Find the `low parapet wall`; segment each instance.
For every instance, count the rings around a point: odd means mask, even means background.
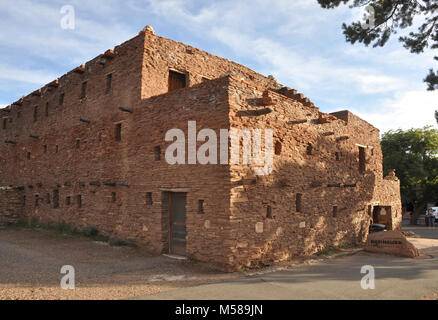
[[[22,191],[14,188],[4,187],[0,187],[0,226],[4,226],[14,224],[18,222],[22,217],[24,213],[23,198]]]

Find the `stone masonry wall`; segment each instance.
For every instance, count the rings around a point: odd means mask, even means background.
[[[15,189],[7,187],[2,187],[0,190],[0,226],[5,226],[17,223],[22,219],[23,215],[23,196],[20,190]]]

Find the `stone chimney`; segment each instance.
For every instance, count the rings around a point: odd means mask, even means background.
[[[141,30],[144,32],[149,32],[155,35],[156,35],[156,34],[152,26],[148,25],[147,25]]]

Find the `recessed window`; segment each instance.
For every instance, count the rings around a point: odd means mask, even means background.
[[[111,93],[112,91],[112,74],[108,74],[106,77],[106,93]]]
[[[204,200],[198,200],[198,214],[204,214]]]
[[[275,155],[280,155],[282,150],[282,146],[281,142],[277,141],[275,144]]]
[[[77,202],[78,208],[82,208],[82,197],[81,195],[77,195]]]
[[[155,159],[156,161],[161,160],[161,150],[160,146],[156,146],[154,149]]]
[[[112,202],[116,202],[116,198],[117,200],[116,196],[116,192],[112,192],[111,196],[111,200]]]
[[[273,218],[272,213],[272,208],[269,204],[266,208],[266,218],[271,219]]]
[[[30,160],[31,158],[31,152],[27,152],[27,159]]]
[[[187,85],[187,78],[186,74],[170,70],[169,72],[168,87],[168,91],[170,92],[181,88],[185,88]]]
[[[82,83],[81,88],[81,99],[85,98],[87,93],[87,81],[86,81]]]
[[[43,148],[44,153],[47,153],[47,145],[44,145]]]
[[[339,152],[335,152],[335,156],[337,162],[338,161],[340,160],[340,153]]]
[[[5,130],[7,126],[7,120],[5,117],[3,120],[3,130]]]
[[[34,111],[33,116],[34,122],[37,121],[38,115],[38,106],[34,106]]]
[[[61,93],[59,97],[59,104],[61,107],[64,103],[65,94],[63,93]]]
[[[46,196],[46,203],[49,204],[51,203],[50,198],[50,193],[47,193]]]
[[[22,205],[25,206],[26,204],[26,195],[23,195],[22,200]]]
[[[59,149],[58,145],[56,145],[55,150],[56,153],[58,153]]]
[[[68,207],[71,203],[71,198],[72,197],[68,196],[67,195],[65,203]]]
[[[332,215],[335,219],[337,216],[338,210],[338,206],[333,206]]]
[[[79,149],[80,147],[80,139],[76,139],[76,148]]]
[[[35,195],[35,207],[38,207],[39,203],[39,195]]]
[[[117,141],[121,141],[122,135],[122,125],[123,124],[119,123],[117,125],[116,123],[115,130],[115,140]]]
[[[57,189],[56,188],[53,192],[53,207],[55,208],[59,208],[59,190]]]
[[[147,192],[146,195],[146,203],[147,205],[151,205],[153,204],[152,199],[152,192]]]
[[[49,115],[49,103],[47,102],[45,106],[45,116],[48,117]]]
[[[302,212],[302,195],[303,194],[300,193],[296,194],[296,212]]]

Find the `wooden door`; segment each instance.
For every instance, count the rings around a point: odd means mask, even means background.
[[[170,223],[169,241],[170,249],[170,253],[181,255],[185,255],[186,251],[186,193],[170,193],[170,207],[169,205],[170,217],[169,221]]]

